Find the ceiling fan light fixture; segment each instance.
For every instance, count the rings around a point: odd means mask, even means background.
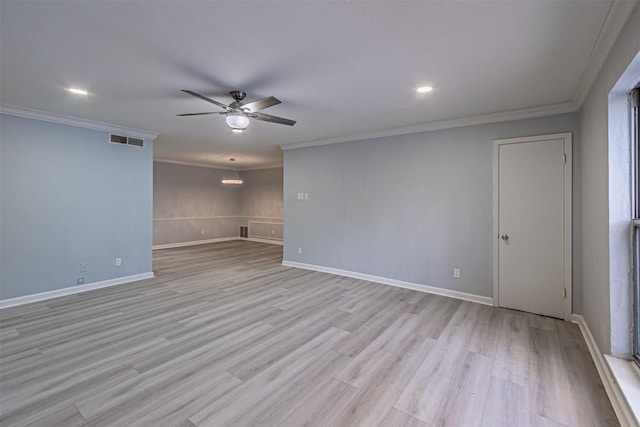
[[[226,122],[229,127],[233,129],[243,130],[247,128],[249,124],[249,118],[245,115],[241,113],[235,112],[231,112],[226,115]]]
[[[284,125],[292,126],[296,124],[296,120],[287,119],[262,113],[259,111],[281,103],[281,101],[272,96],[247,103],[242,102],[246,94],[241,91],[231,91],[230,93],[234,100],[231,104],[226,105],[198,93],[188,90],[183,90],[183,92],[215,105],[224,109],[218,113],[226,115],[226,123],[232,129],[245,130],[249,124],[249,118]],[[214,114],[219,112],[206,112],[179,114],[176,116],[196,116]]]

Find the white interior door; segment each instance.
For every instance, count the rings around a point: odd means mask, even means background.
[[[567,172],[567,160],[570,156],[570,134],[555,135],[495,141],[495,149],[497,157],[497,232],[495,236],[497,247],[497,289],[496,305],[558,318],[568,318],[570,314],[570,301],[567,310],[566,298],[570,296],[570,241],[571,182],[570,165]],[[494,276],[496,268],[494,260]]]

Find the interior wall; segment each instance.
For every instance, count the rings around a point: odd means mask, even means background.
[[[624,109],[625,100],[619,98],[620,94],[612,94],[612,90],[640,50],[640,13],[637,6],[630,16],[589,93],[581,110],[581,128],[583,140],[582,153],[578,160],[581,165],[582,200],[579,206],[583,216],[581,254],[583,261],[583,315],[601,351],[623,358],[630,353],[630,262],[630,244],[628,221],[630,217],[629,196],[629,161],[629,139],[624,137],[629,125],[620,113],[620,101]]]
[[[226,185],[221,183],[222,177],[233,175],[232,171],[219,169],[158,162],[154,162],[154,224],[153,245],[161,245],[192,242],[204,240],[239,237],[239,226],[249,226],[249,221],[270,222],[282,222],[282,168],[237,172],[244,181],[243,185]],[[282,238],[281,227],[276,229],[273,238]]]
[[[573,113],[540,118],[489,124],[353,142],[288,150],[284,154],[284,213],[285,223],[284,260],[333,268],[490,297],[492,293],[492,152],[494,139],[537,135],[569,131],[573,132],[574,154],[580,151],[579,114]],[[574,264],[574,312],[581,310],[580,267],[578,259]],[[461,279],[453,279],[453,267],[461,269]],[[308,193],[310,200],[297,200],[298,192]],[[574,200],[580,197],[579,187],[574,190]]]
[[[240,190],[240,212],[242,225],[248,226],[251,236],[256,236],[260,238],[273,239],[280,241],[283,239],[283,187],[283,168],[272,168],[267,169],[244,171],[240,174],[245,182]]]
[[[76,286],[78,277],[84,277],[85,284],[152,272],[151,234],[152,194],[152,141],[146,139],[144,148],[110,144],[108,132],[92,130],[2,114],[0,120],[0,296],[2,300]],[[120,267],[115,266],[115,257],[123,259]],[[81,272],[81,263],[86,263],[87,271]]]
[[[277,219],[281,221],[283,217],[283,205],[282,201],[283,187],[283,168],[271,168],[265,169],[244,171],[240,172],[242,178],[244,182],[240,189],[240,214],[245,217],[270,219],[269,218]]]
[[[158,162],[154,162],[153,183],[153,244],[157,245],[233,237],[238,236],[238,216],[240,204],[240,188],[236,185],[225,185],[221,183],[222,178],[234,173],[226,170]]]

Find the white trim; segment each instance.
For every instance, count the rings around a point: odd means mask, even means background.
[[[166,244],[153,245],[152,250],[166,249],[182,247],[214,243],[221,242],[230,241],[240,239],[237,237],[226,237],[222,238],[206,239],[194,241],[172,243]]]
[[[274,221],[278,221],[282,222],[284,218],[261,217],[242,215],[236,215],[232,216],[213,216],[191,217],[183,217],[161,218],[154,218],[153,221],[163,221],[186,220],[198,220],[219,219],[242,218],[256,218],[261,220]]]
[[[629,1],[614,0],[611,5],[597,38],[579,82],[574,99],[574,103],[577,107],[581,108],[607,57],[637,2]]]
[[[188,166],[207,168],[212,169],[226,170],[251,171],[255,170],[276,169],[282,169],[283,167],[282,162],[277,163],[273,163],[265,165],[252,167],[241,167],[232,169],[225,165],[215,165],[196,162],[190,161],[184,161],[167,159],[158,157],[154,157],[153,161],[160,163],[174,164]]]
[[[605,359],[612,374],[629,410],[634,415],[636,426],[640,426],[640,372],[636,364],[631,361],[618,358],[611,355],[604,355]]]
[[[283,244],[283,238],[270,237],[260,236],[255,234],[251,234],[252,227],[252,223],[255,224],[261,224],[281,226],[283,230],[283,222],[274,222],[255,220],[249,220],[247,224],[248,224],[248,239],[259,239],[255,241],[275,241],[282,242],[279,244]]]
[[[249,220],[248,223],[255,223],[264,224],[275,225],[279,225],[283,226],[283,222],[272,222],[256,220]]]
[[[493,150],[492,173],[493,174],[492,181],[493,200],[492,205],[492,266],[493,288],[493,300],[494,306],[499,307],[499,280],[498,282],[499,270],[499,231],[499,178],[499,149],[494,140]]]
[[[614,410],[622,427],[637,427],[639,424],[617,381],[614,377],[605,357],[609,357],[602,354],[583,316],[578,314],[571,315],[571,322],[578,324],[605,389]]]
[[[153,272],[148,272],[134,275],[76,286],[59,289],[51,291],[18,297],[4,300],[0,300],[0,309],[46,300],[63,296],[72,295],[97,289],[104,288],[151,278],[155,277]]]
[[[57,114],[15,106],[10,105],[0,104],[0,113],[15,116],[39,120],[54,123],[107,132],[145,139],[153,141],[157,138],[158,134],[152,132],[115,125],[107,123],[94,121],[75,117]]]
[[[534,118],[567,113],[575,112],[579,110],[577,106],[572,102],[559,104],[494,113],[463,118],[447,120],[436,121],[424,124],[404,127],[394,128],[378,131],[344,136],[326,139],[280,145],[282,150],[287,150],[355,141],[417,133],[491,123]]]
[[[572,201],[572,162],[572,132],[551,134],[494,140],[493,153],[493,226],[492,230],[493,248],[493,301],[495,306],[500,306],[499,297],[499,173],[499,149],[500,145],[523,143],[554,139],[564,139],[564,150],[566,161],[564,171],[564,284],[566,291],[563,310],[565,320],[570,320],[573,311],[572,304]]]
[[[255,218],[259,220],[276,221],[280,221],[279,225],[280,224],[283,224],[283,218],[269,217],[250,216],[244,215],[238,216],[240,218]],[[265,222],[270,224],[272,222]]]
[[[230,241],[239,240],[251,241],[263,243],[268,243],[278,245],[283,245],[283,240],[278,240],[264,239],[252,237],[247,238],[235,237],[226,237],[222,238],[218,238],[202,240],[184,242],[180,242],[167,244],[153,245],[152,248],[154,250],[167,249],[183,247],[191,246],[214,243]]]
[[[432,294],[444,296],[486,305],[493,305],[493,301],[491,297],[487,297],[463,292],[403,281],[372,275],[345,270],[285,260],[283,260],[281,265],[286,266],[310,270],[359,279],[397,287],[419,291]]]
[[[153,221],[167,221],[188,220],[200,220],[223,219],[232,219],[239,218],[239,216],[204,216],[200,217],[183,217],[161,218],[153,218]]]
[[[271,244],[283,246],[283,240],[267,239],[258,238],[254,237],[249,237],[247,238],[238,238],[238,240],[242,240],[255,242]]]
[[[572,132],[565,133],[564,147],[565,159],[564,182],[564,193],[565,197],[564,202],[564,226],[565,230],[564,237],[565,256],[564,269],[564,287],[566,290],[566,294],[564,302],[564,306],[565,320],[569,321],[573,313],[573,211],[573,145]]]

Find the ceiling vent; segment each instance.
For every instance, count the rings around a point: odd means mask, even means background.
[[[144,140],[140,138],[129,137],[120,135],[110,134],[110,142],[116,144],[129,145],[131,146],[144,147]]]

